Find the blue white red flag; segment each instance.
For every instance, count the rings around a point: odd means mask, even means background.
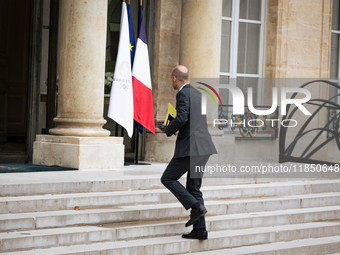
[[[155,135],[154,111],[153,106],[152,86],[151,81],[149,59],[147,43],[144,23],[143,14],[143,10],[142,5],[140,5],[139,22],[139,32],[137,42],[135,57],[133,65],[133,70],[132,79],[133,83],[134,105],[134,119],[148,129]]]
[[[127,11],[129,24],[129,28],[130,46],[131,64],[131,68],[133,67],[135,52],[136,47],[135,46],[135,41],[133,24],[131,11],[131,7],[130,4],[127,4]],[[134,126],[135,126],[139,129],[139,133],[143,133],[143,126],[137,122],[135,120],[134,122]]]

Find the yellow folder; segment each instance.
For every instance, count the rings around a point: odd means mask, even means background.
[[[165,127],[167,124],[168,120],[170,120],[170,122],[177,116],[177,112],[175,108],[169,103],[168,104],[168,110],[164,123]]]

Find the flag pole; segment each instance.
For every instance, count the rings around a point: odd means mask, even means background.
[[[124,137],[124,129],[125,128],[121,127],[121,137]],[[122,1],[125,2],[125,0]],[[118,127],[117,130],[118,132]]]
[[[135,146],[136,146],[135,153],[135,164],[138,165],[138,161],[139,147],[139,125],[140,125],[137,121],[137,126],[135,130],[136,130],[136,134],[135,139],[136,139]]]
[[[135,147],[136,145],[135,154],[135,164],[138,165],[138,161],[139,147],[139,135],[140,137],[139,129],[139,125],[141,125],[137,122],[136,121],[137,125],[136,130],[136,135],[135,140],[136,138]],[[142,0],[140,0],[140,5],[142,5]],[[139,21],[139,16],[140,14],[138,11],[138,19]],[[139,31],[137,31],[137,38],[139,34]]]
[[[119,123],[116,123],[115,136],[118,137],[118,126],[119,128],[118,124]]]

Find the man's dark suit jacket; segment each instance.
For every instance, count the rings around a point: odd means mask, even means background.
[[[187,84],[176,94],[176,105],[177,117],[165,128],[165,132],[169,137],[179,130],[178,136],[176,142],[174,158],[190,156],[199,156],[216,154],[217,152],[208,131],[206,116],[201,114],[201,93],[189,84]]]

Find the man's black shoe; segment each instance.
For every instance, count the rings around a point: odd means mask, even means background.
[[[185,224],[185,227],[187,227],[193,224],[202,216],[207,213],[207,212],[206,208],[202,205],[201,205],[196,209],[192,209],[191,212],[189,221]]]
[[[208,239],[208,232],[206,231],[199,231],[194,229],[188,234],[183,234],[182,237],[183,238],[191,239],[206,240]]]

